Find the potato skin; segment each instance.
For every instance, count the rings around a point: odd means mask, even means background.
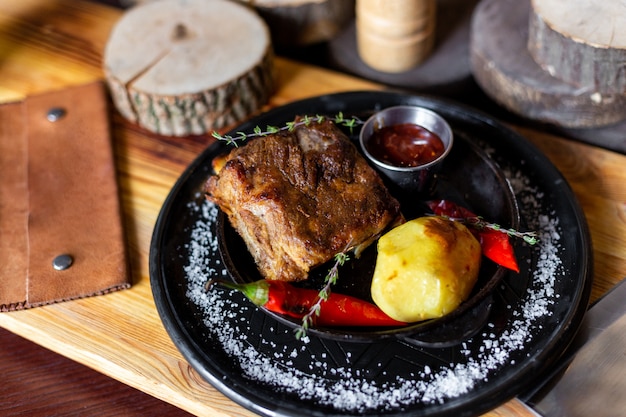
[[[477,280],[481,261],[481,248],[479,243],[469,230],[463,224],[440,217],[433,216],[414,219],[389,231],[379,239],[377,260],[371,287],[371,294],[374,301],[384,312],[394,319],[407,322],[413,322],[440,317],[452,311],[469,296]]]

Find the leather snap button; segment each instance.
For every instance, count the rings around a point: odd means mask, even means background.
[[[64,117],[66,113],[65,109],[59,107],[55,107],[48,110],[46,118],[51,122],[55,122],[59,120]]]
[[[73,263],[73,259],[71,255],[66,254],[62,254],[55,257],[52,263],[52,264],[54,268],[55,269],[60,271],[68,269],[72,264]]]

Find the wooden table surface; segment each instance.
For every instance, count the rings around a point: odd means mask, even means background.
[[[177,178],[196,156],[212,140],[208,138],[170,138],[147,134],[111,111],[113,137],[133,279],[133,288],[112,294],[15,312],[0,314],[0,326],[35,343],[193,414],[204,415],[244,416],[253,414],[226,398],[199,376],[182,357],[163,328],[155,307],[149,283],[148,258],[151,235],[161,206]],[[74,0],[0,0],[0,103],[20,100],[30,95],[103,79],[101,66],[102,52],[111,28],[120,16],[121,10],[94,3]],[[626,156],[521,127],[513,127],[546,153],[567,179],[577,196],[589,222],[594,248],[595,270],[592,301],[598,298],[626,275],[626,169]],[[267,108],[282,105],[297,99],[333,92],[384,88],[376,84],[323,69],[279,58],[276,62],[278,89]],[[529,415],[513,400],[486,414],[492,416]]]

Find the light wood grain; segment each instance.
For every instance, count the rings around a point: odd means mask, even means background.
[[[253,414],[224,397],[194,372],[177,350],[166,333],[157,314],[149,285],[148,262],[150,239],[160,207],[180,174],[211,139],[197,138],[167,138],[149,134],[112,112],[113,136],[134,284],[131,289],[108,295],[0,315],[0,326],[61,354],[197,415],[249,416]],[[33,94],[102,79],[101,56],[110,29],[121,12],[97,4],[73,0],[28,0],[19,2],[1,0],[0,9],[0,102],[12,101]],[[626,192],[624,188],[626,156],[575,143],[527,129],[520,129],[521,133],[539,146],[562,171],[575,191],[588,218],[595,246],[596,272],[593,297],[597,298],[626,274],[626,224]],[[376,84],[317,68],[277,59],[278,89],[266,108],[281,105],[302,98],[340,91],[383,88]],[[487,414],[492,416],[529,415],[517,410],[520,404],[512,401]]]

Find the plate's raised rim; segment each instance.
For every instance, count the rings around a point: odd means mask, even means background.
[[[294,107],[299,107],[301,112],[313,112],[323,106],[328,113],[347,111],[350,103],[374,102],[382,108],[395,104],[412,104],[425,106],[444,113],[490,127],[508,139],[522,157],[536,169],[536,174],[555,180],[552,185],[559,184],[560,201],[565,202],[571,213],[570,222],[575,225],[581,253],[577,254],[579,262],[580,287],[571,303],[566,320],[559,326],[558,336],[550,340],[543,346],[543,350],[534,354],[532,360],[519,365],[520,371],[507,380],[500,380],[497,390],[476,394],[471,409],[459,408],[468,405],[462,401],[452,401],[450,405],[435,410],[432,415],[470,416],[487,411],[523,391],[554,361],[558,358],[571,342],[581,323],[591,291],[591,279],[593,266],[590,235],[584,214],[571,188],[563,176],[542,152],[527,140],[488,115],[463,105],[440,99],[396,92],[362,91],[353,91],[303,99],[271,110],[257,117],[290,118]],[[205,379],[227,396],[244,407],[263,415],[328,415],[315,410],[308,410],[290,402],[285,402],[278,404],[269,402],[241,383],[231,386],[215,375],[221,372],[220,365],[204,354],[202,346],[193,340],[173,305],[165,285],[167,279],[161,271],[162,254],[158,250],[164,239],[162,232],[171,210],[173,200],[183,186],[201,165],[205,155],[212,151],[210,146],[196,158],[176,182],[164,204],[156,223],[150,247],[150,281],[158,312],[170,336],[183,355]],[[402,415],[405,411],[398,411],[395,415]]]

